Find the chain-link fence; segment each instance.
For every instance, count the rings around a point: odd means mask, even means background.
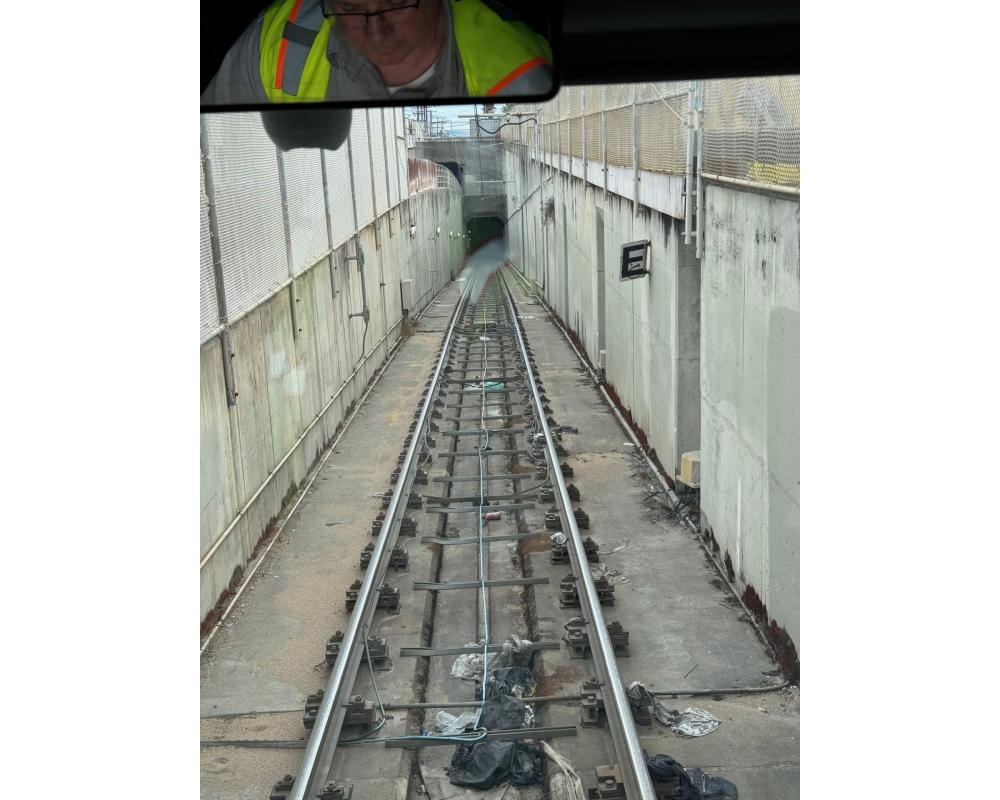
[[[451,170],[439,164],[435,164],[436,170],[436,188],[450,189],[461,194],[463,189]]]
[[[685,176],[689,154],[704,176],[729,178],[752,184],[799,187],[799,80],[798,75],[727,80],[666,82],[563,88],[553,100],[537,106],[519,105],[512,107],[513,113],[533,113],[538,127],[527,140],[538,143],[539,154],[525,153],[525,135],[512,126],[501,129],[501,138],[508,149],[520,148],[523,157],[544,159],[573,174],[585,174],[587,162],[599,163],[603,169],[619,167],[677,176]],[[696,129],[701,134],[701,151],[689,153],[699,140],[688,133]]]
[[[408,197],[408,171],[402,109],[355,110],[349,140],[337,151],[301,150],[280,153],[268,137],[257,113],[209,115],[202,116],[202,166],[200,178],[201,268],[200,275],[200,334],[202,343],[220,330],[223,311],[230,322],[257,306],[296,275],[312,267],[376,218]],[[212,241],[213,223],[217,236],[215,248]],[[217,286],[216,275],[222,275],[222,286]]]
[[[798,75],[704,82],[703,172],[759,183],[799,187],[800,100]]]

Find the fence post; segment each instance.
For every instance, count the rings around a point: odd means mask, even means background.
[[[696,194],[697,199],[695,228],[696,258],[701,259],[703,252],[705,223],[704,218],[704,187],[702,178],[703,172],[703,103],[704,81],[697,81],[695,94],[696,110],[695,118],[697,147],[696,152],[696,173],[697,177]]]
[[[691,81],[688,86],[687,97],[687,111],[685,116],[687,149],[686,158],[686,167],[684,189],[685,209],[684,230],[684,244],[691,244],[692,223],[694,208],[693,190],[694,184],[695,155],[694,104],[694,92],[695,82]]]
[[[572,118],[567,118],[568,136],[568,172],[571,178],[573,175],[573,150],[572,127]]]
[[[395,108],[393,111],[393,155],[396,165],[398,192],[398,201],[401,205],[404,199],[408,200],[408,175],[406,180],[407,188],[407,193],[404,197],[403,188],[403,170],[407,164],[400,165],[399,152],[399,141],[400,137],[398,133],[398,118]],[[400,108],[399,112],[400,116],[403,112]],[[401,225],[404,228],[409,226]]]
[[[290,279],[289,289],[290,293],[290,304],[293,339],[297,339],[301,330],[298,326],[297,311],[297,305],[299,301],[296,288],[289,219],[287,193],[284,165],[283,152],[276,146],[277,164],[283,226],[288,274]]]
[[[222,328],[221,334],[223,371],[225,389],[228,407],[236,406],[238,392],[236,391],[232,363],[234,356],[230,332],[223,273],[217,214],[214,193],[214,183],[205,116],[202,116],[200,126],[201,166],[204,176],[205,190],[208,202],[209,227],[213,266],[213,278],[220,324]]]
[[[639,198],[639,184],[640,180],[639,167],[639,130],[637,108],[637,89],[640,84],[635,84],[632,88],[633,99],[632,102],[632,131],[633,135],[632,140],[633,180],[633,216],[638,216]]]
[[[586,196],[587,174],[587,134],[586,121],[587,117],[586,100],[586,88],[581,86],[580,90],[581,96],[580,100],[581,110],[581,124],[583,179],[584,198]]]
[[[607,85],[602,86],[602,119],[601,138],[603,169],[603,186],[604,198],[606,201],[608,189],[608,169],[607,146],[607,119],[606,115],[607,109]]]
[[[387,131],[385,123],[385,109],[381,107],[379,117],[382,133],[383,155],[385,170],[386,193],[387,207],[387,218],[390,237],[394,236],[393,235],[391,209],[392,208],[389,172],[388,163],[388,154]],[[398,174],[398,164],[396,170]]]
[[[331,286],[332,298],[336,298],[338,291],[336,286],[334,249],[328,186],[328,176],[326,164],[325,152],[325,148],[320,148],[322,186],[325,214],[325,219],[328,241],[328,263]]]
[[[378,215],[377,196],[375,191],[374,156],[372,145],[372,128],[369,108],[365,110],[368,140],[369,168],[371,183],[374,220],[373,225],[376,247],[376,255],[378,255],[380,295],[383,323],[383,333],[387,337],[383,343],[388,357],[388,327],[385,303],[385,286],[382,262],[381,244],[378,226]],[[383,124],[382,129],[382,137],[384,146],[385,133]],[[387,179],[387,193],[388,195],[388,177]]]
[[[371,188],[373,213],[374,219],[374,229],[376,249],[379,249],[380,245],[377,223],[378,214],[377,199],[377,195],[375,187],[374,170],[374,158],[372,149],[371,136],[372,132],[370,114],[370,110],[366,108],[365,111],[367,139],[369,163],[369,173]]]

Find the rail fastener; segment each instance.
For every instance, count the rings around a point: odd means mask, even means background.
[[[417,523],[412,517],[404,517],[400,524],[400,529],[399,534],[403,536],[415,536],[417,531]],[[380,512],[372,523],[371,528],[371,535],[377,537],[384,522],[385,516],[384,512]]]
[[[280,779],[274,785],[269,796],[269,800],[287,800],[287,794],[293,787],[295,779],[293,775],[287,774]]]
[[[571,659],[583,659],[591,657],[591,650],[587,624],[582,618],[576,618],[564,626],[566,632],[562,638],[566,646]],[[616,657],[630,657],[629,638],[629,632],[617,621],[613,621],[606,626]]]
[[[561,608],[579,608],[581,603],[577,587],[577,578],[571,574],[560,580],[560,596],[559,603]],[[600,576],[593,579],[598,598],[599,604],[603,606],[614,606],[614,585],[609,582],[606,577]]]
[[[379,595],[376,606],[377,609],[383,609],[391,613],[397,612],[400,606],[399,597],[399,589],[385,582],[379,591]],[[363,583],[359,580],[355,580],[346,591],[346,610],[351,611],[355,608],[358,598],[358,594]]]
[[[550,562],[554,564],[569,564],[570,560],[567,546],[565,542],[560,543],[555,541],[551,541],[550,552]],[[584,541],[584,546],[587,557],[588,563],[600,563],[599,550],[599,546],[589,535]]]
[[[372,668],[384,670],[391,668],[391,663],[388,657],[388,646],[385,638],[376,636],[369,636],[366,649],[361,661],[366,664],[370,653]],[[343,631],[337,630],[327,641],[325,651],[325,662],[330,666],[334,665],[340,652],[343,635]]]
[[[389,567],[398,570],[404,570],[408,568],[409,564],[409,554],[401,545],[394,546],[390,556]],[[370,564],[374,549],[374,543],[370,542],[363,548],[360,558],[360,569],[367,570]]]

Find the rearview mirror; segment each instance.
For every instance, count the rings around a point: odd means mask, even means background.
[[[423,101],[435,105],[475,102],[531,102],[551,99],[558,90],[559,3],[532,0],[273,0],[250,10],[216,18],[202,17],[202,111],[240,111],[272,109],[281,104],[318,108],[415,105]]]

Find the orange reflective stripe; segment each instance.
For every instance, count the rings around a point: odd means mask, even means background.
[[[288,39],[282,38],[279,49],[276,71],[274,88],[280,90],[283,85],[283,77],[286,53],[288,43]],[[288,17],[289,21],[295,22],[303,0],[296,0],[296,1]]]
[[[516,69],[487,91],[485,95],[490,96],[495,94],[502,90],[519,77],[537,66],[544,65],[550,63],[545,58],[539,57],[527,62]]]
[[[282,39],[280,43],[275,78],[274,89],[281,89],[283,84],[283,78],[285,59],[288,42],[286,39]]]

